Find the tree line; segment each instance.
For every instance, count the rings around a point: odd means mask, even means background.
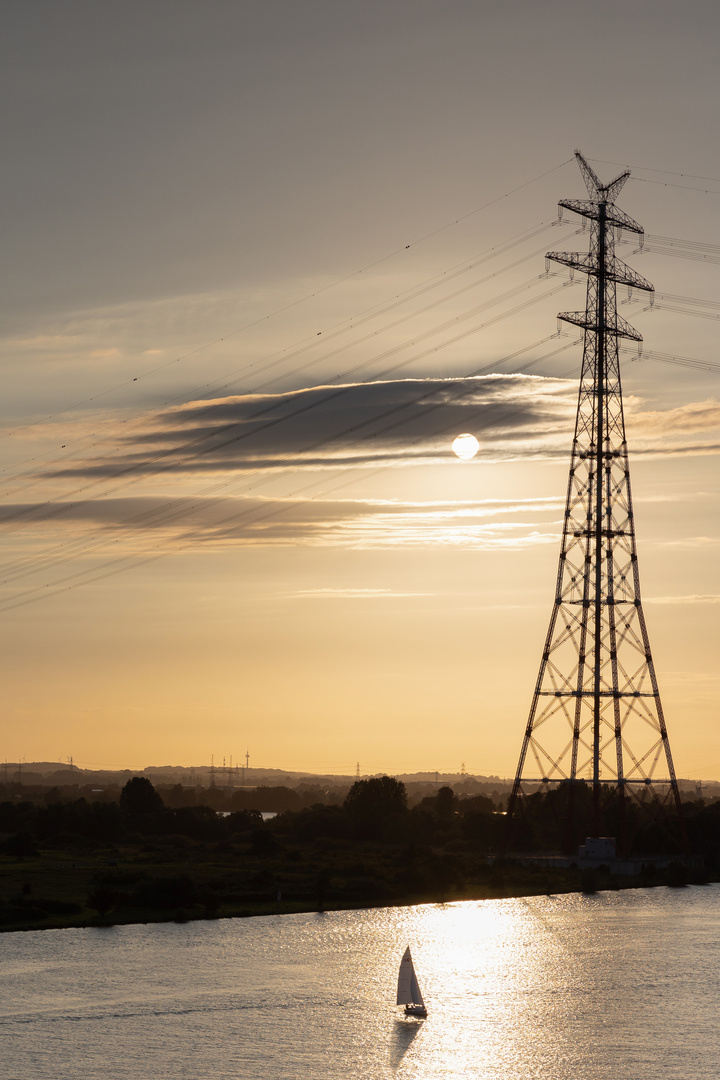
[[[410,808],[405,784],[388,775],[356,781],[341,801],[337,793],[311,787],[300,790],[279,786],[225,793],[220,811],[210,789],[203,789],[208,799],[196,803],[194,790],[171,787],[161,794],[145,776],[131,777],[114,800],[92,801],[84,797],[54,801],[47,791],[40,802],[17,799],[0,801],[0,850],[10,854],[29,854],[41,846],[86,846],[116,844],[149,837],[182,837],[201,843],[229,842],[241,834],[262,831],[270,837],[284,835],[307,841],[325,838],[349,843],[362,841],[446,845],[454,841],[491,854],[512,850],[534,853],[551,851],[572,853],[591,831],[590,791],[580,786],[572,794],[575,804],[572,821],[567,814],[568,791],[561,789],[532,795],[520,809],[509,834],[502,806],[483,794],[461,798],[447,785]],[[720,865],[720,802],[686,801],[683,805],[683,837],[671,812],[662,815],[627,801],[624,807],[611,787],[603,790],[603,832],[624,840],[626,848],[646,854],[685,851],[705,857],[711,865]],[[263,822],[263,811],[277,811],[274,821]]]

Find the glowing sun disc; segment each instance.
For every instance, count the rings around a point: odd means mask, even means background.
[[[463,460],[470,460],[476,455],[479,449],[479,443],[473,434],[464,433],[457,436],[452,444],[452,449],[456,456]]]

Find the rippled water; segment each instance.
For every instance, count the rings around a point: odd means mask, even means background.
[[[176,1078],[199,1080],[285,1080],[353,1077],[357,1080],[461,1078],[571,1080],[716,1080],[720,1069],[720,885],[676,890],[656,889],[362,911],[85,930],[48,931],[0,935],[0,1072],[8,1080],[150,1080]],[[399,960],[409,942],[430,1014],[425,1022],[401,1019],[393,1003]]]

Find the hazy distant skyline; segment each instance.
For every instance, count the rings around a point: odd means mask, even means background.
[[[2,759],[74,760],[83,767],[205,762],[249,750],[254,764],[323,772],[442,770],[508,775],[514,771],[552,601],[581,351],[571,335],[555,339],[557,310],[584,307],[584,278],[543,277],[545,250],[586,250],[579,220],[557,221],[557,200],[584,194],[572,151],[580,146],[604,180],[628,162],[634,174],[618,201],[649,233],[645,254],[624,243],[617,252],[657,287],[654,310],[638,295],[619,310],[644,334],[645,360],[626,352],[623,373],[642,589],[676,768],[683,778],[720,776],[718,714],[720,374],[657,362],[659,352],[719,364],[720,198],[718,11],[713,4],[391,2],[85,3],[4,5],[0,78],[6,165],[0,184],[7,225],[3,249],[2,626],[6,701]],[[473,463],[457,462],[449,445],[464,430],[476,435],[482,447]],[[693,248],[670,247],[659,236],[697,242]]]

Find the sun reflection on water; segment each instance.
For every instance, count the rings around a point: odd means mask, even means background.
[[[389,1059],[392,1074],[403,1080],[452,1076],[493,1078],[530,1075],[546,1031],[549,1049],[557,1050],[556,1025],[563,1010],[562,997],[547,1001],[567,964],[569,951],[541,916],[549,900],[535,897],[531,901],[515,900],[423,906],[394,912],[391,920],[397,958],[409,942],[428,1010],[426,1022],[393,1020]]]

